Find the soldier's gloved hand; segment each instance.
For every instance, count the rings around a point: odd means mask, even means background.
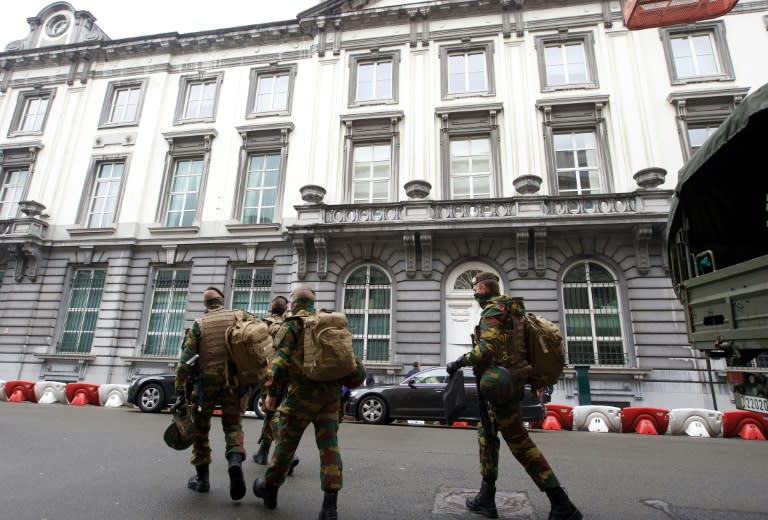
[[[186,398],[183,390],[178,389],[180,390],[176,390],[176,398],[175,402],[171,405],[170,410],[171,413],[175,413],[179,410],[182,409],[186,402]]]
[[[452,362],[448,363],[446,367],[447,372],[449,376],[451,376],[463,366],[463,356]]]

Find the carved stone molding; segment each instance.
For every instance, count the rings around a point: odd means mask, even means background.
[[[162,245],[161,247],[163,251],[164,249],[165,263],[168,265],[173,265],[176,261],[177,245]]]
[[[17,244],[15,254],[16,258],[15,275],[16,282],[21,282],[25,277],[34,282],[42,265],[43,260],[41,248],[34,244]]]
[[[518,275],[521,277],[528,277],[529,263],[528,257],[529,251],[529,233],[527,229],[521,231],[517,231],[515,235],[516,247],[517,263]]]
[[[652,227],[649,225],[639,225],[634,228],[634,242],[637,268],[640,274],[644,275],[648,273],[650,269],[649,243],[652,236]]]
[[[544,276],[546,273],[546,247],[547,229],[536,229],[534,232],[534,267],[536,275],[540,277]]]
[[[246,250],[246,263],[251,264],[255,263],[256,259],[256,251],[258,246],[258,242],[248,242],[243,244]]]
[[[326,238],[323,236],[318,236],[314,238],[314,244],[317,255],[316,263],[317,263],[316,267],[317,273],[319,278],[324,279],[327,277],[327,247]]]
[[[94,245],[80,245],[76,251],[76,258],[78,262],[84,265],[90,265],[93,261],[95,250]]]
[[[410,278],[415,277],[416,267],[415,238],[415,232],[405,232],[403,236],[406,260],[406,275]]]
[[[299,280],[305,279],[307,272],[307,262],[306,249],[305,242],[303,237],[298,237],[293,239],[293,245],[295,252],[297,264],[297,276]]]
[[[421,270],[424,276],[428,278],[432,275],[432,237],[431,233],[425,232],[420,232],[421,260]]]

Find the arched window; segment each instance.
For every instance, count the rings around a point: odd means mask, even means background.
[[[387,274],[381,269],[372,265],[365,265],[354,270],[347,279],[344,285],[344,312],[348,315],[350,329],[353,333],[353,344],[356,356],[367,362],[390,362],[391,316],[391,307],[392,295],[391,282]]]
[[[586,261],[574,265],[565,273],[562,286],[565,318],[565,332],[569,364],[574,365],[627,366],[627,357],[621,323],[618,294],[618,283],[614,276],[603,266],[593,262]]]
[[[472,290],[472,281],[475,276],[482,271],[479,269],[469,269],[458,276],[454,284],[453,290]]]

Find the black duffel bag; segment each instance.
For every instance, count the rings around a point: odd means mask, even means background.
[[[446,420],[450,426],[458,417],[460,417],[466,406],[466,396],[464,382],[464,372],[460,369],[453,374],[449,376],[443,396],[443,401]]]

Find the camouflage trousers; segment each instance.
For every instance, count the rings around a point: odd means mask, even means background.
[[[279,416],[277,412],[265,412],[261,434],[258,443],[260,444],[264,442],[272,442],[275,440],[274,431],[278,426]]]
[[[315,441],[320,453],[321,469],[321,489],[326,492],[339,491],[342,487],[342,462],[337,439],[338,426],[339,392],[329,392],[327,387],[314,388],[310,386],[297,388],[291,385],[286,396],[276,413],[278,418],[275,429],[275,447],[270,464],[265,473],[265,482],[279,487],[284,482],[302,435],[309,424],[313,424],[315,431]]]
[[[195,404],[193,416],[196,430],[194,437],[191,463],[196,466],[210,464],[211,460],[211,450],[209,442],[209,433],[211,426],[211,419],[216,403],[221,405],[221,419],[226,445],[225,457],[235,453],[245,454],[243,443],[243,434],[241,420],[241,411],[240,398],[234,390],[224,383],[224,377],[213,377],[203,375],[201,409],[197,411],[198,398],[200,387],[196,385],[192,393],[191,400]]]
[[[500,443],[498,433],[502,435],[513,455],[529,475],[538,487],[542,491],[560,486],[559,482],[547,461],[530,437],[521,419],[519,404],[513,402],[503,406],[495,406],[491,403],[486,402],[490,421],[490,430],[486,430],[481,421],[477,430],[480,458],[480,471],[483,478],[492,481],[497,480]]]

